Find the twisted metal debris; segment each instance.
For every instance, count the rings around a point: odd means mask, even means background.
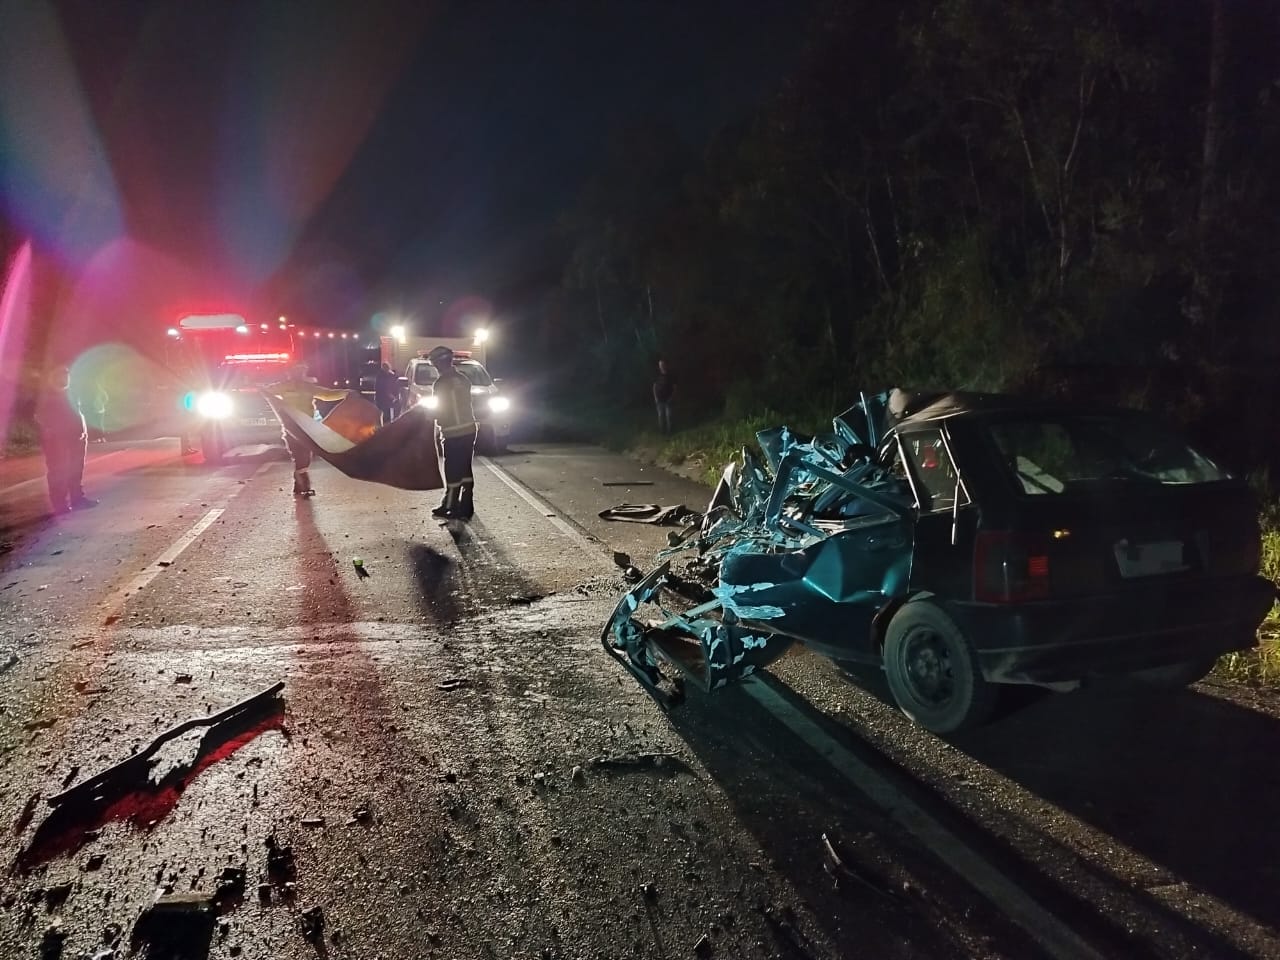
[[[757,433],[760,455],[744,448],[739,462],[727,465],[699,525],[691,526],[657,557],[658,565],[620,599],[602,634],[603,646],[666,708],[682,700],[684,678],[708,691],[719,689],[777,660],[798,638],[818,648],[836,625],[815,621],[824,615],[820,606],[809,602],[814,592],[838,603],[864,599],[869,592],[888,597],[905,592],[910,563],[910,498],[901,480],[876,463],[875,452],[887,426],[905,413],[908,395],[894,391],[867,398],[833,419],[832,433],[807,438],[784,426]],[[672,571],[675,558],[690,555],[684,577]]]

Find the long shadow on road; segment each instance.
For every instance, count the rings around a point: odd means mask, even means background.
[[[978,730],[952,741],[971,756],[1170,870],[1174,875],[1270,927],[1280,927],[1280,903],[1274,895],[1280,884],[1280,832],[1275,825],[1275,811],[1280,804],[1280,768],[1274,760],[1280,740],[1280,720],[1194,690],[1171,692],[1116,688],[1047,698],[1019,714],[1016,722]]]
[[[671,712],[669,719],[730,799],[737,818],[821,915],[832,919],[828,934],[859,956],[967,956],[993,930],[1006,956],[1035,955],[1035,949],[995,909],[924,850],[898,838],[902,831],[834,772],[828,764],[739,687],[708,697],[693,693],[685,705]],[[1249,904],[1274,910],[1263,874],[1274,869],[1277,841],[1273,835],[1246,853],[1249,832],[1265,832],[1271,793],[1252,791],[1254,806],[1242,821],[1231,815],[1249,797],[1232,795],[1226,815],[1213,811],[1209,801],[1219,787],[1232,786],[1209,775],[1188,792],[1179,780],[1195,777],[1196,747],[1178,764],[1178,728],[1210,723],[1195,739],[1207,751],[1219,735],[1249,743],[1256,763],[1264,743],[1278,743],[1272,721],[1259,725],[1234,707],[1227,714],[1197,702],[1209,699],[1189,694],[1166,700],[1166,711],[1155,710],[1152,727],[1135,723],[1147,708],[1132,700],[1130,717],[1113,717],[1092,736],[1075,734],[1083,725],[1066,697],[1049,697],[1050,713],[1027,730],[1026,720],[981,731],[958,747],[1068,808],[1071,791],[1085,820],[1108,808],[1108,794],[1115,790],[1133,816],[1098,825],[1157,859],[1157,847],[1169,847],[1162,861],[1238,907],[1247,891]],[[968,817],[834,718],[827,716],[775,677],[766,681],[800,713],[869,766],[883,774],[1025,888],[1036,899],[1110,954],[1136,958],[1158,954],[1024,863],[1013,850],[976,828]],[[1170,928],[1211,956],[1240,957],[1239,951],[1170,910],[1154,896],[1138,892],[1139,899]],[[860,882],[834,884],[823,866],[822,833],[852,841],[843,848],[871,886],[896,892],[891,903],[868,893]],[[1128,742],[1116,737],[1116,730],[1155,731],[1167,712],[1181,716],[1169,731],[1168,754],[1135,764],[1129,754],[1142,752],[1138,732]],[[1196,816],[1216,816],[1219,829],[1179,847],[1179,833],[1196,830]],[[874,919],[872,939],[860,923],[855,929],[841,919],[855,913]],[[1181,794],[1192,799],[1177,815],[1156,809]],[[1211,857],[1214,836],[1233,834],[1231,848]],[[900,895],[904,879],[913,888],[930,892],[925,898]],[[1236,863],[1245,863],[1244,877],[1227,879]],[[1110,771],[1124,768],[1127,782],[1119,782]]]
[[[978,902],[974,918],[962,917],[942,903],[952,899],[940,891],[957,883],[931,866],[924,871],[899,869],[902,864],[918,860],[893,839],[897,832],[879,811],[842,781],[828,765],[741,688],[731,687],[710,697],[692,691],[684,705],[669,712],[669,720],[730,800],[735,818],[808,903],[843,956],[961,958],[977,949],[971,920],[990,928],[1004,926],[994,912]],[[842,853],[848,868],[860,879],[834,877],[824,862],[824,833]],[[832,726],[825,717],[774,679],[769,683],[823,728]],[[1010,930],[1014,944],[1004,955],[1035,956],[1034,947]],[[780,956],[803,955],[792,946],[779,941]],[[929,891],[924,898],[902,892],[909,877],[915,890]]]

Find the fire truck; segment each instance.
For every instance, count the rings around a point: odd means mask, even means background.
[[[251,322],[237,314],[186,315],[167,331],[169,366],[178,373],[186,391],[182,401],[188,436],[198,439],[205,462],[218,464],[237,446],[281,442],[281,426],[263,397],[261,388],[289,378],[297,364],[306,364],[308,375],[324,388],[351,389],[373,399],[375,374],[384,361],[399,375],[404,403],[408,400],[408,383],[404,375],[413,360],[438,344],[483,357],[483,338],[409,337],[398,327],[384,335],[375,332],[306,327],[287,322]]]

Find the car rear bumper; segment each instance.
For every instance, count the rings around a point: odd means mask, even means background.
[[[1190,583],[1167,584],[1132,593],[1067,601],[1006,606],[968,603],[951,605],[950,612],[975,647],[984,678],[995,682],[1058,683],[1079,680],[1089,676],[1123,673],[1209,657],[1256,646],[1256,630],[1276,599],[1276,586],[1260,576]]]

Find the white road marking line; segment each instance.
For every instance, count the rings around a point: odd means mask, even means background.
[[[0,490],[0,499],[14,493],[38,486],[42,487],[47,483],[44,475],[43,475],[13,484]],[[86,459],[86,471],[90,465],[124,454],[127,450],[116,450]]]
[[[1017,884],[880,775],[842,746],[767,684],[755,678],[742,682],[741,688],[825,760],[846,780],[989,900],[1053,957],[1068,960],[1103,957],[1055,915],[1041,906]]]
[[[564,520],[549,506],[487,457],[480,457],[480,462],[499,479],[535,509],[564,535],[570,539],[582,552],[594,560],[601,560],[604,556],[603,546],[590,540]]]
[[[134,595],[146,587],[161,573],[210,526],[223,514],[225,507],[212,508],[195,524],[141,573],[106,598],[104,605],[107,617],[117,614],[129,597]]]
[[[1013,881],[875,771],[871,769],[766,684],[756,679],[749,679],[741,684],[744,691],[821,756],[832,768],[945,863],[948,867],[982,894],[1053,957],[1062,960],[1103,960],[1101,955],[1054,914],[1042,907]],[[585,554],[604,562],[604,548],[582,536],[522,484],[487,458],[480,462],[574,542]]]
[[[106,620],[118,615],[128,599],[143,589],[173,564],[182,553],[206,530],[222,516],[227,506],[247,486],[239,486],[222,501],[221,506],[210,509],[185,533],[175,541],[145,569],[126,584],[107,596],[102,605],[103,615]],[[274,464],[262,463],[248,479],[256,479]]]

